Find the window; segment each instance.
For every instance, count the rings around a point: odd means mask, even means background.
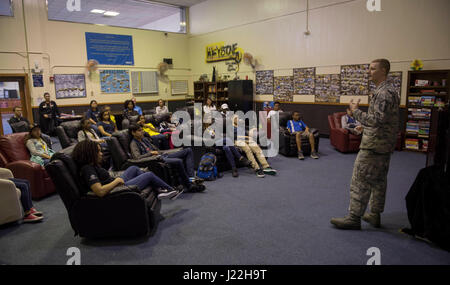
[[[13,12],[12,1],[10,0],[0,0],[0,16],[13,16]]]
[[[186,9],[178,6],[153,2],[144,0],[47,0],[48,14],[48,20],[54,20],[72,22],[96,24],[152,30],[181,33],[186,33]]]

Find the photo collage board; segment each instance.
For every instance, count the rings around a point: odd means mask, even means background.
[[[293,76],[274,76],[274,70],[256,71],[256,95],[266,95],[273,94],[274,101],[289,102],[293,102],[293,95],[315,95],[315,102],[340,103],[340,96],[367,96],[373,93],[375,89],[374,84],[370,82],[368,73],[369,69],[369,64],[357,64],[353,65],[341,65],[339,74],[316,74],[316,67],[298,68],[293,68]],[[401,92],[402,78],[402,72],[389,72],[388,81],[392,84],[400,96]]]
[[[293,95],[294,91],[293,76],[275,76],[274,79],[274,101],[289,102],[293,102]]]

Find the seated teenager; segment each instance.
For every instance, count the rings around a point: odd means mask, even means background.
[[[142,127],[142,128],[146,134],[147,133],[150,137],[153,143],[160,149],[169,149],[169,142],[168,135],[161,134],[158,129],[157,129],[150,123],[145,123],[145,116],[143,115],[139,115],[138,118],[137,124]]]
[[[102,111],[99,116],[98,129],[102,136],[107,137],[113,136],[111,135],[118,130],[115,124],[111,121],[109,112],[105,111]]]
[[[86,113],[85,117],[90,121],[92,125],[94,130],[97,131],[97,126],[99,113],[98,104],[96,100],[91,100],[89,109],[88,110]]]
[[[41,136],[41,130],[39,126],[35,124],[31,129],[25,139],[25,144],[31,155],[30,160],[43,166],[44,166],[48,163],[55,152],[50,148],[48,146]]]
[[[117,125],[115,117],[111,112],[111,107],[107,105],[108,106],[104,106],[103,109],[103,111],[105,111],[109,112],[110,116],[110,120],[115,124]]]
[[[196,180],[194,176],[194,165],[192,149],[188,148],[183,149],[176,152],[166,153],[163,151],[161,152],[157,147],[152,144],[148,138],[144,137],[144,132],[141,126],[133,123],[129,128],[129,133],[132,138],[130,145],[131,154],[134,159],[138,159],[146,157],[160,155],[162,159],[172,167],[178,171],[181,184],[190,192],[199,192],[205,190],[205,185],[199,185],[200,181]]]
[[[346,111],[348,113],[347,114],[341,117],[341,124],[342,128],[346,129],[350,132],[355,135],[361,135],[363,130],[361,123],[354,118],[352,112],[348,107]]]
[[[251,163],[252,168],[254,169],[257,176],[261,178],[265,177],[265,174],[276,175],[277,171],[275,169],[271,168],[262,152],[262,149],[258,145],[252,138],[248,136],[238,137],[238,117],[234,115],[233,121],[235,140],[236,138],[235,145],[244,151],[248,159]],[[258,163],[258,160],[261,165],[262,169]]]
[[[135,109],[135,103],[131,100],[126,100],[124,104],[123,118],[126,119],[131,120],[129,119],[133,116],[139,115],[139,114]]]
[[[165,102],[161,99],[158,100],[158,105],[155,110],[157,115],[162,114],[168,113],[169,111],[167,107],[166,105],[165,107]]]
[[[181,193],[180,189],[174,189],[163,181],[152,172],[145,172],[135,166],[128,167],[120,177],[114,178],[110,176],[109,172],[100,166],[102,159],[102,154],[100,145],[96,142],[89,140],[85,140],[78,143],[73,150],[72,157],[78,166],[81,182],[87,187],[83,187],[84,193],[79,193],[82,195],[87,195],[89,189],[93,191],[98,197],[103,197],[116,187],[122,185],[130,186],[133,185],[137,186],[140,191],[150,186],[157,194],[158,199],[165,199],[170,198],[175,199]]]
[[[294,112],[292,116],[292,120],[289,120],[287,124],[287,128],[291,134],[296,135],[296,141],[298,152],[298,159],[303,160],[304,158],[303,152],[301,148],[301,143],[302,139],[309,139],[311,147],[311,158],[317,159],[319,158],[315,150],[315,140],[314,135],[310,132],[308,127],[300,118],[300,112]]]
[[[251,166],[251,162],[243,156],[241,154],[238,150],[234,145],[233,141],[229,137],[224,136],[221,140],[215,140],[215,150],[223,150],[228,163],[229,163],[232,168],[232,176],[237,177],[239,176],[235,160],[236,159],[242,164],[247,166]],[[215,138],[215,134],[214,129],[209,126],[205,129],[210,134],[212,138]]]
[[[20,201],[24,212],[23,222],[28,223],[38,222],[43,220],[43,213],[37,210],[33,206],[31,197],[30,184],[28,180],[15,178],[9,178],[15,185],[17,189],[19,189],[21,193],[20,197]]]
[[[92,124],[90,120],[86,118],[85,118],[80,121],[80,130],[77,135],[77,138],[79,142],[85,140],[91,140],[100,144],[104,144],[105,140],[104,139],[100,139],[97,134],[92,127]]]

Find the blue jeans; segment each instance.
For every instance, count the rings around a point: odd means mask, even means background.
[[[136,166],[131,166],[125,170],[121,177],[124,181],[126,186],[136,185],[140,191],[150,186],[154,190],[160,188],[169,190],[173,190],[172,188],[152,172],[145,172],[140,169]]]
[[[232,168],[236,168],[235,159],[235,158],[240,159],[242,156],[236,148],[236,147],[233,146],[233,142],[229,139],[227,138],[223,138],[223,146],[221,147],[223,150],[225,152],[226,158],[229,163],[232,167]],[[216,145],[218,142],[219,141],[216,141]],[[219,147],[220,149],[220,146],[218,146]]]
[[[26,212],[30,210],[33,206],[31,198],[30,185],[28,180],[14,178],[10,178],[10,181],[14,182],[15,186],[21,191],[21,196],[20,198],[23,209]]]
[[[164,150],[170,149],[168,139],[165,134],[160,134],[158,135],[154,135],[150,137],[153,143],[158,148]]]
[[[167,154],[162,155],[164,161],[177,170],[180,175],[181,180],[181,184],[187,187],[191,185],[189,178],[194,176],[194,167],[193,152],[191,148],[186,148],[175,153]]]

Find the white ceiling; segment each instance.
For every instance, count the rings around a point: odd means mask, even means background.
[[[170,4],[185,7],[190,7],[194,5],[208,0],[160,0],[162,1],[155,0],[158,2]]]
[[[127,27],[138,28],[158,20],[175,14],[180,13],[180,9],[174,6],[152,3],[145,3],[145,1],[127,0],[81,0],[81,11],[75,11],[71,12],[67,10],[66,6],[67,0],[48,0],[48,9],[49,19],[73,22],[77,22]],[[120,13],[117,17],[107,17],[100,14],[89,13],[93,9],[99,9],[107,11],[111,10]],[[200,2],[203,0],[167,0],[166,3],[184,5]]]

